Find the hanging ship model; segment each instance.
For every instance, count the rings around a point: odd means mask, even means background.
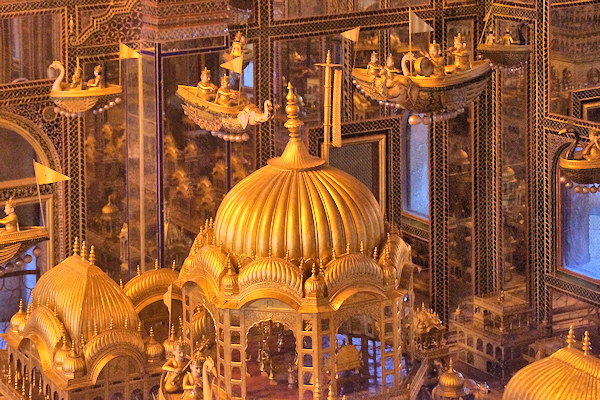
[[[218,89],[211,81],[211,71],[205,67],[201,74],[201,80],[196,86],[178,85],[177,95],[181,100],[184,113],[202,129],[215,133],[223,131],[228,133],[222,136],[225,140],[236,141],[248,140],[248,136],[245,132],[248,125],[256,125],[270,120],[274,115],[274,106],[270,100],[265,100],[262,110],[254,104],[250,100],[242,91],[242,84],[244,64],[244,60],[248,53],[245,49],[243,36],[237,35],[230,51],[225,53],[224,58],[229,60],[220,66],[239,75],[239,91],[232,89],[230,76],[226,74],[221,77],[221,84]],[[234,54],[241,54],[235,58]]]
[[[492,62],[492,66],[499,66],[505,68],[513,68],[518,67],[528,61],[531,50],[531,46],[528,44],[527,37],[528,22],[522,21],[517,29],[518,37],[518,43],[515,42],[510,32],[510,27],[506,29],[500,40],[497,40],[493,32],[493,28],[491,26],[484,43],[482,43],[483,34],[477,47],[477,52],[483,57],[487,58]],[[483,29],[484,33],[490,18],[491,8],[485,19],[486,24]]]
[[[412,40],[409,40],[409,52],[403,55],[401,69],[395,68],[392,54],[388,56],[385,67],[378,63],[376,52],[372,53],[371,59],[366,68],[353,68],[352,75],[355,86],[368,97],[382,104],[407,109],[413,114],[409,122],[413,124],[422,123],[426,124],[452,118],[463,112],[466,106],[476,100],[486,87],[491,71],[490,61],[486,59],[471,61],[472,53],[468,51],[463,36],[459,33],[454,39],[454,46],[448,50],[451,62],[447,63],[441,52],[440,45],[434,41],[429,46],[428,53],[418,57],[412,52]],[[433,29],[410,10],[409,29],[409,39],[413,33],[431,32]],[[425,114],[422,118],[415,114]]]
[[[577,193],[595,193],[600,190],[600,131],[595,129],[590,129],[589,134],[588,142],[583,141],[578,130],[571,126],[567,126],[558,133],[562,135],[566,135],[574,137],[573,142],[564,149],[560,154],[558,160],[558,164],[561,174],[560,181],[568,189],[572,189]]]
[[[71,83],[67,81],[65,66],[59,61],[55,61],[48,67],[59,71],[59,75],[53,84],[50,93],[50,98],[56,104],[55,112],[61,115],[73,117],[80,116],[100,103],[100,107],[93,112],[102,112],[121,102],[121,99],[117,96],[121,94],[123,90],[121,85],[110,84],[106,83],[102,66],[98,65],[94,68],[94,77],[84,84],[82,70],[78,60],[71,79]]]

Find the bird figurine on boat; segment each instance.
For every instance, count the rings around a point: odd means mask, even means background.
[[[120,98],[115,96],[120,95],[123,91],[122,86],[113,84],[108,84],[105,79],[102,66],[98,65],[94,68],[94,78],[91,79],[84,83],[82,69],[79,62],[78,58],[71,78],[71,82],[68,81],[64,65],[59,61],[55,61],[48,67],[59,71],[59,75],[53,84],[50,93],[50,97],[58,108],[54,110],[62,115],[74,117],[83,115],[82,113],[91,109],[100,102],[104,104],[98,109],[103,111],[121,102]]]

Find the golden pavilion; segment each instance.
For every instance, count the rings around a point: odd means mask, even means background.
[[[282,155],[241,181],[226,195],[217,212],[215,220],[199,233],[180,273],[184,305],[186,341],[193,347],[201,335],[196,332],[206,329],[205,323],[194,324],[194,315],[209,315],[217,333],[211,346],[217,372],[215,388],[228,398],[239,399],[261,397],[274,393],[291,398],[318,398],[332,386],[334,393],[343,394],[345,390],[359,390],[369,383],[376,387],[397,385],[402,379],[401,352],[404,331],[400,322],[408,314],[409,282],[412,275],[410,248],[384,221],[379,205],[369,190],[355,178],[330,166],[322,159],[310,155],[301,137],[298,100],[290,83],[288,87],[285,127],[290,131],[290,139]]]

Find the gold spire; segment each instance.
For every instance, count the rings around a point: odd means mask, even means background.
[[[286,97],[287,103],[285,109],[288,119],[284,125],[289,131],[290,137],[295,139],[299,138],[299,128],[305,124],[302,121],[298,119],[298,116],[300,108],[298,104],[298,98],[294,92],[292,83],[288,81],[288,93]]]
[[[95,250],[93,245],[90,247],[89,260],[90,265],[95,265]]]
[[[573,329],[573,325],[570,325],[570,326],[567,338],[567,348],[572,348],[575,342]]]
[[[376,247],[374,248],[373,257],[375,259],[377,259],[378,255],[378,248]]]
[[[335,247],[332,247],[332,252],[331,250],[332,256],[331,255],[333,261],[334,259],[335,261],[336,257]]]
[[[174,259],[172,264],[172,268],[170,269],[175,270],[176,268],[176,260]]]
[[[588,331],[585,331],[583,340],[582,344],[583,344],[582,348],[585,356],[589,355],[589,351],[592,349]]]
[[[159,269],[158,260],[159,259],[155,259],[154,269],[157,270]]]
[[[86,242],[84,241],[82,241],[82,243],[80,251],[80,257],[85,260],[86,256]]]
[[[362,240],[360,242],[360,253],[364,254],[364,244]]]
[[[449,360],[449,367],[448,371],[454,371],[453,364],[453,360],[451,357]]]
[[[120,277],[119,281],[119,285],[121,289],[124,289],[124,286],[123,281]]]
[[[346,254],[349,254],[350,252],[350,243],[348,240],[346,243]]]
[[[136,271],[138,276],[141,275],[141,269],[139,264],[137,265],[137,269]]]
[[[19,304],[19,308],[18,312],[21,313],[23,312],[23,301],[21,297]]]
[[[78,237],[75,237],[74,243],[73,246],[73,256],[77,255],[79,250],[79,246]]]

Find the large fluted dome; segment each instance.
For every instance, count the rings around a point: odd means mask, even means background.
[[[48,305],[56,311],[58,317],[65,327],[67,335],[72,339],[79,340],[82,336],[87,339],[94,336],[94,332],[108,329],[112,326],[118,327],[129,326],[132,330],[137,326],[139,319],[130,300],[119,286],[107,276],[105,272],[96,266],[78,256],[71,256],[41,276],[32,295],[34,304]]]
[[[324,258],[330,256],[334,247],[338,254],[344,252],[348,242],[352,251],[357,251],[362,243],[367,250],[379,245],[384,238],[384,219],[378,203],[368,188],[354,177],[327,164],[322,160],[309,154],[304,143],[297,137],[292,137],[281,157],[270,160],[267,165],[244,179],[227,194],[217,212],[215,222],[216,240],[231,252],[248,255],[254,252],[260,257],[274,256],[283,258],[287,255],[293,258]]]

